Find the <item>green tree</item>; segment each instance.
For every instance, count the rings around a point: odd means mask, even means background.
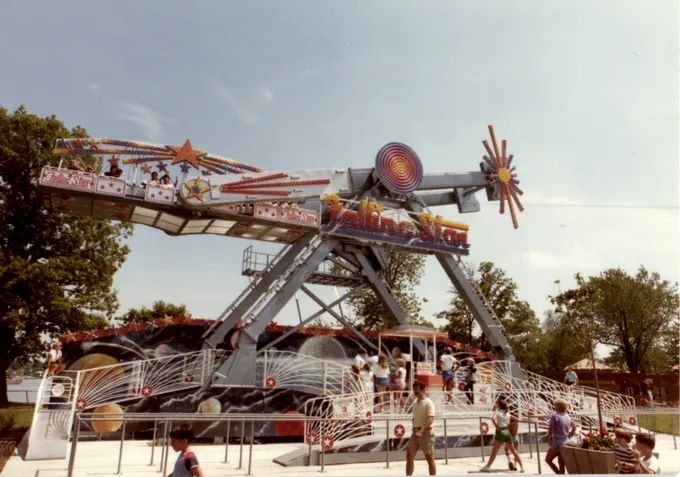
[[[184,304],[176,305],[160,300],[154,302],[150,310],[144,306],[140,309],[130,308],[120,319],[124,324],[133,323],[143,323],[168,317],[175,318],[189,318],[191,315]]]
[[[419,284],[424,272],[425,256],[421,254],[410,253],[393,248],[388,249],[389,263],[387,269],[381,272],[385,281],[393,293],[403,312],[411,323],[426,326],[433,325],[421,316],[421,301],[415,291],[415,287]],[[383,304],[371,289],[366,289],[347,299],[355,315],[354,324],[361,328],[374,331],[389,328],[399,324],[396,319]]]
[[[504,326],[505,333],[512,346],[518,360],[525,367],[533,371],[543,372],[543,357],[542,334],[539,320],[527,302],[519,299],[517,293],[517,285],[506,273],[491,262],[484,261],[480,263],[476,270],[468,265],[464,265],[468,278],[479,291]],[[474,316],[467,307],[456,289],[452,287],[451,291],[453,295],[450,308],[438,313],[437,317],[448,321],[444,328],[452,339],[466,342],[484,349],[488,347],[486,340],[478,325]]]
[[[569,365],[582,359],[590,357],[590,348],[586,340],[577,339],[574,334],[574,330],[570,324],[569,319],[562,313],[557,313],[553,311],[548,311],[542,325],[543,331],[542,346],[545,351],[545,373],[556,377],[563,373],[564,369]]]
[[[0,107],[0,405],[7,405],[6,372],[16,359],[22,360],[45,351],[44,337],[107,325],[107,318],[118,308],[116,294],[112,287],[113,276],[125,259],[129,250],[122,242],[131,232],[131,226],[50,212],[45,206],[36,183],[42,168],[47,165],[57,165],[58,159],[51,152],[57,138],[72,136],[86,137],[85,130],[78,127],[70,131],[54,116],[43,118],[30,114],[22,107],[11,113]]]
[[[677,285],[661,279],[659,273],[651,273],[641,266],[634,276],[620,269],[608,269],[598,275],[585,278],[579,274],[576,275],[577,288],[562,292],[553,299],[557,312],[564,312],[574,323],[573,329],[586,327],[592,329],[594,340],[614,348],[612,360],[617,360],[626,366],[630,372],[651,372],[663,366],[663,357],[668,358],[668,363],[677,361],[677,354],[672,358],[673,351],[677,352],[677,312],[679,304]]]

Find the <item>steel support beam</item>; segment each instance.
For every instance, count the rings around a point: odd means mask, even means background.
[[[269,349],[302,328],[308,323],[326,312],[326,308],[322,308],[305,319],[300,323],[286,332],[282,335],[266,345],[260,350],[263,351]],[[331,307],[331,308],[339,304],[343,301],[367,287],[367,284],[361,284],[326,306]],[[375,348],[375,346],[371,344],[370,346]]]
[[[377,346],[372,343],[362,334],[348,321],[334,310],[332,308],[336,302],[342,302],[346,296],[353,292],[357,292],[367,286],[365,284],[360,288],[356,288],[351,291],[340,299],[328,305],[304,285],[300,289],[311,298],[315,302],[322,307],[322,312],[325,311],[332,315],[332,316],[344,326],[352,331],[364,344],[369,349],[378,350]]]
[[[244,331],[248,335],[255,341],[270,322],[275,318],[278,313],[293,296],[296,291],[300,289],[305,282],[309,277],[326,258],[337,243],[337,239],[327,238],[323,238],[318,244],[315,250],[309,255],[305,261],[298,265],[291,275],[287,278],[284,284],[274,294],[255,319]]]
[[[260,279],[255,286],[242,300],[210,333],[204,343],[204,347],[215,348],[223,342],[226,335],[247,312],[255,303],[272,285],[290,265],[306,246],[311,242],[315,235],[311,234],[303,237],[290,246],[290,248],[267,273],[261,275]]]

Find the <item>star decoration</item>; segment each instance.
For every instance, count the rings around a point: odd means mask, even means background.
[[[147,164],[143,164],[141,167],[142,172],[146,174],[150,174],[152,170],[152,169],[151,165]]]
[[[140,390],[141,395],[145,397],[149,397],[152,393],[153,391],[150,385],[145,385],[141,388],[141,392]]]
[[[168,173],[167,166],[165,163],[161,162],[159,162],[156,166],[159,172],[163,172]]]
[[[397,424],[394,429],[394,435],[399,438],[404,436],[405,432],[405,429],[403,425],[401,424]]]
[[[181,171],[181,172],[186,174],[187,173],[189,172],[190,168],[189,164],[183,163],[179,166]]]
[[[276,387],[276,379],[273,377],[268,377],[265,384],[267,388],[271,389],[275,387]]]
[[[175,154],[175,158],[172,162],[173,165],[184,162],[184,163],[188,163],[197,168],[199,163],[199,158],[207,153],[206,152],[193,149],[191,142],[188,138],[181,147],[177,146],[168,146]]]
[[[81,410],[82,410],[86,407],[87,403],[86,400],[81,398],[76,401],[76,409]]]
[[[195,198],[202,202],[204,201],[203,197],[210,189],[209,185],[204,181],[197,178],[195,179],[183,184],[187,191],[185,198],[188,200],[194,198]]]

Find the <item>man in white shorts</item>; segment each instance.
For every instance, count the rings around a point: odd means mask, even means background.
[[[445,402],[451,402],[452,398],[452,391],[454,387],[454,374],[460,365],[452,353],[452,349],[450,347],[446,347],[443,352],[443,353],[439,358],[439,365],[442,372],[442,379],[443,389],[446,394]]]

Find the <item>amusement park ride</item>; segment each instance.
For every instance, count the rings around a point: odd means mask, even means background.
[[[254,260],[242,271],[253,280],[202,336],[202,351],[184,358],[180,369],[167,370],[179,361],[166,357],[115,365],[115,370],[83,371],[64,377],[60,390],[72,407],[58,418],[46,412],[44,402],[37,403],[31,440],[44,443],[50,432],[67,443],[74,411],[191,388],[237,387],[296,388],[305,372],[324,376],[322,401],[347,392],[347,370],[338,368],[337,384],[331,382],[328,362],[316,371],[309,358],[294,373],[282,363],[294,363],[296,359],[258,348],[258,338],[296,292],[304,292],[368,346],[377,349],[333,308],[357,291],[369,287],[402,325],[409,323],[383,276],[389,260],[386,246],[435,256],[493,347],[497,363],[489,366],[489,393],[517,391],[538,414],[537,390],[560,387],[522,370],[504,333],[502,324],[467,277],[459,258],[470,253],[469,226],[434,214],[429,208],[455,204],[460,214],[480,211],[476,193],[483,190],[489,201],[500,201],[500,214],[509,211],[514,228],[518,227],[517,212],[523,211],[517,174],[506,140],[498,141],[493,128],[489,125],[490,141],[482,140],[485,152],[479,171],[426,174],[418,154],[402,143],[389,143],[378,151],[373,168],[269,171],[194,149],[189,139],[181,146],[162,146],[123,140],[82,138],[58,140],[54,153],[62,158],[58,167],[45,167],[38,184],[53,211],[149,225],[172,235],[214,234],[283,244],[281,251],[261,264]],[[89,172],[79,158],[107,158],[111,165],[129,165],[126,178]],[[306,285],[317,284],[347,287],[349,291],[332,303],[326,303]],[[161,174],[179,166],[180,174],[174,185],[140,180],[140,175],[151,174],[153,164]],[[40,394],[48,396],[60,377],[46,378]],[[190,376],[182,382],[154,379],[162,369],[163,376]],[[612,413],[628,407],[628,403],[612,396]],[[580,406],[592,409],[593,400],[581,394]],[[227,338],[234,344],[232,353],[222,353]],[[356,412],[365,414],[373,405],[365,402]],[[110,387],[93,386],[95,376]],[[71,167],[60,167],[66,159]]]

